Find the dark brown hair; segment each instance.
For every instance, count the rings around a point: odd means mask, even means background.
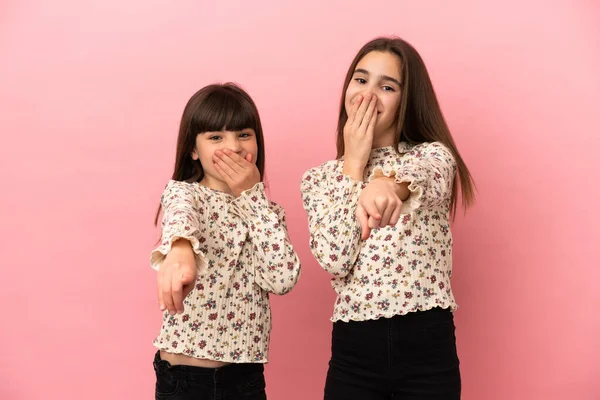
[[[196,143],[197,135],[207,132],[226,131],[237,131],[250,128],[255,131],[258,150],[256,164],[262,181],[264,176],[265,158],[265,153],[262,127],[257,107],[249,95],[237,85],[233,83],[213,84],[201,89],[190,98],[184,109],[180,124],[177,143],[175,165],[171,179],[191,183],[201,181],[204,177],[204,171],[199,160],[194,160],[191,155]],[[155,219],[155,224],[159,224],[160,204]]]
[[[345,95],[355,71],[357,65],[364,56],[373,51],[386,52],[397,55],[401,61],[401,99],[397,117],[397,129],[394,139],[395,148],[400,141],[416,144],[427,142],[440,142],[450,150],[456,160],[461,189],[463,207],[465,211],[474,201],[475,184],[471,175],[457,148],[442,114],[436,95],[424,62],[414,47],[402,39],[395,37],[380,37],[369,42],[362,47],[352,62],[345,78],[341,99],[340,111],[337,129],[337,159],[341,158],[344,154],[344,138],[343,131],[348,117],[345,107]],[[457,181],[455,176],[451,201],[451,213],[455,216],[457,205]]]

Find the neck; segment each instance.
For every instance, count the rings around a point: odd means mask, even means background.
[[[217,190],[228,194],[232,194],[232,192],[228,185],[223,181],[214,177],[211,176],[205,173],[205,174],[204,178],[200,181],[200,184],[207,187],[211,189]]]
[[[391,127],[382,133],[379,134],[375,133],[373,140],[372,148],[378,148],[390,146],[394,146],[394,139],[395,127]]]

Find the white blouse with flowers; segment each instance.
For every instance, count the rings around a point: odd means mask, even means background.
[[[304,173],[301,186],[304,207],[308,214],[310,234],[310,246],[313,254],[324,269],[333,275],[332,285],[337,294],[332,321],[362,321],[426,310],[436,307],[457,309],[450,283],[452,271],[452,238],[449,221],[452,190],[456,164],[451,152],[443,145],[437,142],[420,144],[413,146],[401,141],[397,149],[391,146],[372,150],[365,172],[365,182],[355,180],[343,174],[343,160],[329,161]],[[381,173],[385,176],[394,176],[397,183],[409,182],[410,197],[402,204],[400,219],[396,225],[372,230],[368,240],[361,240],[361,229],[355,213],[359,195],[369,181]]]
[[[195,286],[184,302],[184,313],[172,316],[164,312],[162,328],[153,345],[161,350],[194,357],[234,363],[267,363],[271,318],[268,293],[285,294],[294,287],[300,275],[300,262],[288,238],[284,210],[277,204],[268,200],[261,182],[237,197],[194,183],[170,181],[162,196],[163,216],[161,245],[151,253],[151,266],[158,270],[176,239],[183,238],[189,240],[196,255],[198,274]]]

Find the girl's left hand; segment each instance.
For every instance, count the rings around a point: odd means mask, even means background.
[[[248,153],[243,157],[230,150],[217,150],[213,156],[215,168],[236,197],[240,196],[242,192],[251,188],[256,184],[260,182],[260,173],[257,167],[252,161],[252,154]]]

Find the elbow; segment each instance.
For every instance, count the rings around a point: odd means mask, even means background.
[[[287,262],[286,270],[283,274],[279,276],[279,279],[274,279],[270,280],[268,287],[266,290],[271,293],[277,295],[284,295],[292,291],[292,290],[296,285],[300,277],[301,265],[299,260],[296,255],[296,258]]]
[[[273,294],[280,296],[287,294],[292,291],[292,290],[295,286],[297,283],[299,275],[295,277],[295,278],[277,283],[271,286],[268,291]]]
[[[323,245],[320,245],[316,238],[311,235],[310,249],[313,255],[323,269],[336,278],[342,278],[348,275],[352,269],[353,265],[352,259],[344,250],[337,247],[333,248],[327,244],[327,249],[330,251],[323,251]]]
[[[331,255],[327,256],[328,259],[321,254],[313,252],[313,254],[323,269],[334,277],[337,278],[342,278],[348,275],[352,269],[352,264],[347,260],[341,260],[335,255]]]

